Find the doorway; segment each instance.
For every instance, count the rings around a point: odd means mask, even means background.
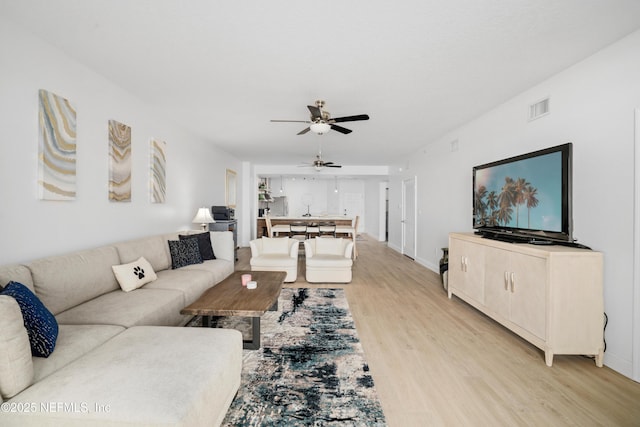
[[[384,242],[388,242],[389,213],[388,190],[389,185],[387,181],[379,183],[379,211],[380,213],[379,220],[378,241]]]
[[[640,226],[640,108],[635,108],[635,115],[634,155],[634,243],[633,288],[633,325],[640,325]],[[633,327],[632,359],[632,379],[640,383],[640,327]]]
[[[416,199],[417,193],[416,189],[417,183],[417,177],[407,179],[403,180],[402,191],[402,218],[401,222],[402,226],[402,253],[406,256],[414,260],[416,256],[416,234],[417,204]]]

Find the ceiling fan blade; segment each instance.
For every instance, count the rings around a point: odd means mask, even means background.
[[[327,164],[325,162],[325,167],[337,168],[341,168],[342,167],[341,165]]]
[[[308,127],[304,129],[298,133],[297,134],[297,135],[301,135],[305,134],[310,131],[310,127]]]
[[[311,106],[309,105],[307,106],[310,112],[311,112],[312,118],[314,120],[317,118],[322,118],[322,113],[319,107],[315,106]]]
[[[348,134],[352,132],[352,130],[336,125],[332,124],[330,128],[344,134]]]
[[[311,121],[307,120],[282,120],[272,119],[271,122],[284,122],[301,123],[312,123]]]
[[[332,123],[345,122],[352,121],[356,121],[369,120],[369,116],[366,114],[362,114],[360,115],[348,116],[330,119],[331,124]]]

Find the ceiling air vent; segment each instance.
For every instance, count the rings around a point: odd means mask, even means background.
[[[534,120],[549,114],[549,97],[539,101],[529,106],[529,121]]]

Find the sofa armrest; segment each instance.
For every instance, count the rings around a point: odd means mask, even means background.
[[[254,239],[256,240],[251,240],[249,243],[250,248],[252,257],[256,257],[260,255],[261,253],[261,239]]]
[[[344,254],[345,258],[350,258],[352,257],[353,245],[354,245],[352,241],[349,241],[346,245]]]
[[[306,258],[312,258],[314,255],[314,250],[313,245],[311,239],[309,239],[304,241],[305,257]]]
[[[233,232],[229,231],[215,231],[210,233],[212,245],[216,259],[217,258],[235,262],[234,247]]]
[[[297,259],[298,258],[299,250],[299,243],[297,240],[293,239],[291,239],[291,245],[289,254],[291,258]]]

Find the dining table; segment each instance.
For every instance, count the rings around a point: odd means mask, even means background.
[[[338,215],[333,216],[329,215],[327,216],[270,216],[271,226],[273,227],[277,225],[289,225],[293,223],[305,223],[308,227],[317,228],[321,222],[333,222],[337,226],[351,226],[353,223],[353,217]],[[258,237],[264,236],[268,236],[265,217],[259,217],[257,220],[257,228],[256,228]]]

